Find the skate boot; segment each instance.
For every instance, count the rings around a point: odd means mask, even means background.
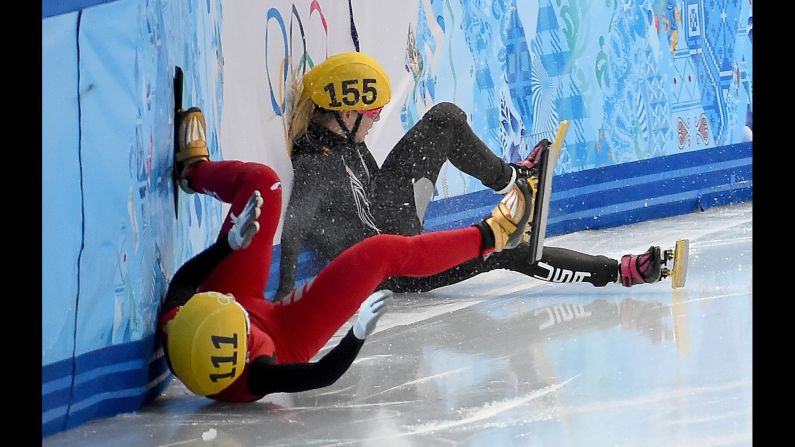
[[[516,163],[509,164],[514,170],[516,174],[516,182],[519,183],[521,179],[524,179],[530,188],[533,198],[537,197],[540,169],[539,163],[544,152],[547,151],[552,143],[546,139],[541,139],[526,158]],[[529,223],[532,226],[534,214],[531,212]]]
[[[538,169],[538,165],[543,151],[547,150],[552,143],[546,139],[541,139],[526,158],[516,163],[510,163],[510,166],[516,171],[517,177],[531,178],[532,177],[538,178],[539,174]]]
[[[662,261],[661,254],[661,250],[659,246],[651,246],[647,251],[639,255],[626,255],[622,256],[619,267],[621,283],[627,287],[638,284],[653,283],[660,281],[662,277],[661,272],[661,267]]]
[[[494,237],[494,251],[499,252],[505,249],[513,248],[523,241],[527,241],[529,237],[530,223],[532,216],[534,191],[526,178],[518,178],[507,193],[493,210],[490,216],[483,221],[490,229]]]
[[[187,174],[189,168],[203,161],[209,160],[209,151],[206,142],[206,126],[203,114],[198,107],[193,107],[185,111],[180,111],[178,114],[177,146],[174,161],[174,172],[175,180],[179,187],[188,194],[196,192],[191,188]]]

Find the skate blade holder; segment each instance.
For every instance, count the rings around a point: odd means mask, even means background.
[[[663,261],[664,265],[661,269],[661,279],[672,276],[672,288],[676,289],[684,287],[686,280],[688,263],[689,245],[689,240],[688,239],[677,240],[674,249],[665,250],[663,254]],[[670,269],[668,263],[672,261],[674,263]]]

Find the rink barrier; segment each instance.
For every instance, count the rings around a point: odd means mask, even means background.
[[[721,147],[677,154],[555,176],[546,235],[551,236],[586,230],[607,228],[704,210],[711,207],[743,202],[751,199],[752,185],[752,143],[741,143]],[[432,202],[426,215],[425,231],[434,231],[457,228],[475,223],[490,212],[496,202],[492,191],[481,191],[459,198]]]
[[[114,2],[119,0],[42,0],[42,19],[75,11],[90,7]]]
[[[138,341],[114,345],[51,364],[42,366],[42,437],[72,428],[90,420],[140,408],[145,403],[150,401],[165,390],[172,376],[169,371],[159,343],[153,335]]]
[[[752,143],[748,142],[654,158],[559,175],[554,179],[547,231],[547,237],[586,230],[596,230],[700,211],[713,207],[748,201],[752,199]],[[425,231],[435,231],[459,228],[474,224],[490,213],[499,198],[490,189],[431,202],[426,213]],[[305,250],[298,257],[297,286],[316,275],[320,267],[313,255]],[[266,297],[271,300],[278,284],[280,245],[275,247]]]
[[[203,246],[214,239],[221,224],[202,218],[222,213],[215,199],[183,201],[183,210],[196,213],[178,221],[169,215],[174,203],[168,183],[172,166],[172,73],[177,63],[193,74],[186,79],[185,101],[220,111],[220,85],[207,75],[221,54],[214,51],[220,44],[221,15],[200,9],[216,6],[202,0],[180,1],[43,1],[42,40],[42,124],[42,201],[51,204],[42,210],[43,245],[42,344],[42,436],[51,435],[95,419],[137,410],[163,392],[172,377],[151,335],[168,276],[195,251],[192,244]],[[207,114],[209,144],[217,156],[218,142],[214,114]]]

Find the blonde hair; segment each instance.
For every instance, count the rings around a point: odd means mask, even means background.
[[[305,134],[314,113],[315,106],[311,99],[305,94],[301,77],[298,70],[293,70],[292,75],[292,90],[293,96],[292,101],[292,110],[288,135],[289,140],[288,149],[288,156],[291,156],[292,148],[292,144],[299,138]]]

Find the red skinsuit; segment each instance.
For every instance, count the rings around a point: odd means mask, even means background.
[[[251,334],[248,341],[249,360],[264,355],[274,357],[278,363],[307,362],[321,349],[335,332],[353,316],[362,302],[386,279],[392,276],[427,276],[444,271],[481,254],[481,234],[476,227],[422,234],[416,236],[378,235],[367,239],[346,250],[325,267],[312,282],[294,291],[279,304],[265,301],[264,294],[271,262],[273,240],[281,212],[282,190],[279,178],[271,168],[262,164],[236,161],[209,161],[198,164],[190,175],[191,184],[196,191],[205,193],[231,204],[230,213],[239,214],[254,190],[259,190],[264,200],[259,220],[260,229],[248,247],[232,253],[223,260],[201,286],[199,291],[214,291],[233,295],[249,312],[251,320]],[[248,364],[242,375],[230,386],[212,398],[225,401],[244,402],[256,400],[247,390]],[[232,222],[228,214],[220,231],[222,236],[232,228]]]

